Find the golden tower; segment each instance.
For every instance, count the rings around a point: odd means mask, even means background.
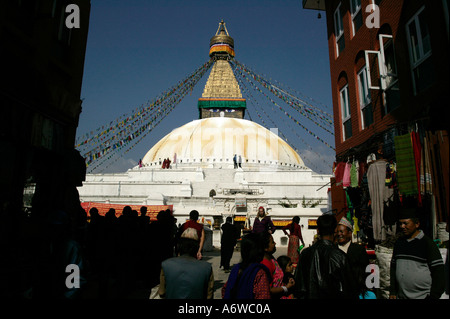
[[[209,56],[215,61],[206,84],[203,91],[202,97],[198,99],[199,118],[218,117],[229,117],[243,119],[245,114],[246,105],[246,101],[242,96],[239,86],[229,62],[235,56],[234,45],[234,41],[227,30],[223,19],[220,23],[215,35],[211,38]]]

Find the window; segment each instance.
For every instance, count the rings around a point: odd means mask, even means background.
[[[357,34],[356,33],[362,25],[363,24],[363,20],[361,6],[361,0],[350,0],[350,6],[352,21],[353,35]]]
[[[380,34],[379,37],[380,44],[381,56],[383,63],[383,86],[385,90],[384,100],[385,108],[385,114],[389,113],[400,105],[400,93],[397,73],[396,58],[395,60],[393,37],[390,35]]]
[[[383,74],[385,83],[384,84],[386,88],[390,87],[397,79],[397,70],[395,57],[394,50],[393,37],[390,35],[379,34],[380,44],[380,48],[383,60],[384,70]]]
[[[340,2],[337,8],[334,13],[334,26],[335,30],[336,46],[336,51],[338,57],[339,53],[343,51],[345,47],[344,33],[343,22],[343,15],[341,11],[341,4]]]
[[[400,93],[397,73],[397,69],[393,39],[392,35],[388,34],[379,34],[380,51],[374,51],[366,50],[365,52],[367,79],[367,85],[369,89],[382,90],[383,94],[384,113],[386,114],[397,108],[400,104]]]
[[[344,141],[351,137],[352,135],[351,118],[350,109],[349,98],[348,89],[348,85],[345,85],[340,91],[340,99],[341,113],[342,121],[343,139]]]
[[[359,96],[361,115],[362,129],[365,129],[373,123],[373,116],[371,99],[370,92],[368,88],[368,83],[367,70],[365,65],[358,73],[358,80]]]
[[[418,12],[406,25],[406,30],[407,34],[410,60],[414,90],[414,95],[431,85],[434,80],[434,73],[431,55],[431,46],[430,35],[427,24],[425,20],[425,14],[424,7],[418,11]]]
[[[379,51],[365,50],[364,52],[365,54],[366,68],[368,75],[367,80],[368,78],[368,85],[369,89],[377,90],[385,88],[382,87],[383,83],[380,81],[382,69],[382,63],[380,58],[381,54]]]

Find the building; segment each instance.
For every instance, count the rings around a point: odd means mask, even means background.
[[[328,44],[335,129],[336,170],[331,189],[332,207],[339,217],[346,215],[353,204],[346,199],[347,188],[362,188],[363,176],[368,173],[371,164],[382,159],[394,178],[386,191],[381,191],[380,205],[371,207],[374,221],[378,220],[374,235],[375,240],[384,240],[387,234],[380,229],[387,224],[383,220],[383,203],[398,195],[403,201],[420,208],[423,214],[423,224],[429,234],[436,232],[435,224],[448,221],[449,204],[448,161],[448,127],[443,117],[449,96],[449,21],[447,0],[431,1],[417,0],[413,1],[365,0],[303,0],[303,8],[325,12]],[[340,170],[347,164],[358,166],[359,180],[346,185]],[[408,174],[417,185],[411,188],[405,180]],[[402,154],[403,150],[409,151],[416,150],[415,156]],[[412,173],[408,165],[410,160],[417,171]],[[402,137],[409,145],[404,149],[401,145]]]
[[[251,227],[259,206],[263,206],[268,212],[277,227],[288,225],[297,214],[301,219],[305,243],[311,244],[316,231],[315,220],[328,209],[328,202],[326,185],[331,175],[318,175],[305,166],[299,155],[277,135],[276,129],[269,130],[251,121],[244,119],[246,104],[229,62],[234,56],[234,43],[222,21],[210,42],[210,55],[213,65],[201,97],[198,101],[199,118],[173,130],[153,146],[142,159],[142,164],[120,174],[87,174],[86,179],[79,191],[81,201],[100,205],[170,205],[179,224],[189,218],[189,212],[194,209],[199,211],[201,221],[212,230],[211,245],[220,246],[220,226],[228,216],[232,216],[237,224],[241,225],[243,229]],[[280,230],[273,235],[278,245],[286,246],[289,240]],[[161,167],[168,158],[171,162],[169,169]]]
[[[66,13],[67,1],[32,1],[2,1],[0,5],[0,37],[1,41],[0,60],[3,80],[0,92],[2,124],[0,128],[0,141],[2,152],[0,159],[0,239],[2,251],[6,254],[2,257],[10,262],[2,264],[2,286],[0,294],[15,295],[22,287],[20,283],[24,283],[29,266],[22,263],[25,259],[19,260],[16,255],[25,248],[19,245],[31,240],[29,236],[38,235],[32,239],[37,245],[45,240],[43,236],[48,213],[55,210],[66,210],[69,214],[81,208],[76,187],[84,180],[85,170],[84,160],[74,148],[76,132],[82,102],[80,97],[90,13],[90,1],[84,0],[70,1],[78,7],[79,28],[68,28],[65,22],[70,13]],[[33,223],[23,225],[23,206],[32,208]],[[28,184],[33,185],[31,194],[27,194],[25,190]]]

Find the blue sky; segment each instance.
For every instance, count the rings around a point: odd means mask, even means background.
[[[317,11],[302,9],[301,0],[279,0],[275,1],[253,0],[226,1],[204,0],[181,1],[177,0],[108,0],[92,1],[81,97],[83,101],[77,136],[93,130],[137,108],[175,84],[208,60],[209,40],[215,33],[221,18],[225,21],[227,29],[235,42],[236,60],[296,91],[317,101],[317,105],[332,113],[331,89],[326,27],[326,19],[317,19]],[[136,164],[155,143],[175,128],[198,118],[197,101],[201,96],[209,71],[190,94],[142,141],[105,171],[124,171]],[[332,165],[335,152],[313,139],[300,127],[286,117],[284,122],[279,118],[285,116],[272,110],[273,106],[268,100],[258,101],[277,122],[277,126],[299,150],[307,165],[319,154]],[[304,117],[299,115],[295,117],[307,126],[316,134],[334,146],[334,137],[307,123]],[[313,153],[294,136],[293,130],[302,135],[313,149]],[[261,124],[248,102],[248,111],[254,121]],[[332,173],[322,164],[316,163],[319,172]],[[284,106],[289,113],[295,114],[288,106]]]

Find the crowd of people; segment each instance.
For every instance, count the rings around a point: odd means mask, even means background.
[[[241,244],[241,262],[233,267],[227,282],[223,288],[222,295],[224,299],[292,299],[377,299],[374,289],[376,285],[371,285],[369,276],[373,276],[368,256],[365,248],[351,241],[353,231],[352,224],[344,217],[338,222],[333,214],[324,214],[317,219],[318,238],[311,246],[299,251],[297,268],[293,272],[292,263],[298,255],[290,253],[286,256],[280,256],[277,260],[273,257],[276,247],[270,227],[271,222],[261,209],[254,225],[253,232],[243,237]],[[444,262],[437,247],[419,228],[420,224],[414,209],[403,209],[400,213],[399,225],[402,232],[394,247],[391,265],[390,299],[439,299],[445,290],[448,292],[448,276],[445,280]],[[294,234],[296,220],[286,227]],[[292,247],[298,246],[299,232]]]
[[[126,205],[118,218],[113,208],[102,217],[95,207],[90,209],[89,216],[81,214],[74,229],[72,218],[63,211],[52,211],[48,217],[48,240],[41,257],[38,280],[32,284],[34,297],[77,298],[126,298],[139,288],[149,291],[156,286],[158,298],[177,299],[205,299],[214,297],[214,272],[211,264],[203,258],[202,251],[205,240],[204,225],[198,222],[199,212],[194,209],[185,223],[178,226],[171,210],[159,211],[156,221],[150,221],[145,205],[139,212]],[[251,232],[240,238],[240,231],[228,217],[221,227],[221,258],[220,265],[229,275],[222,288],[222,299],[376,299],[376,293],[367,285],[369,258],[363,247],[351,241],[353,231],[351,223],[343,216],[338,223],[334,215],[324,214],[317,219],[318,238],[311,246],[301,249],[304,244],[298,218],[294,217],[291,223],[281,229],[289,236],[288,254],[275,258],[276,244],[272,235],[277,230],[261,206]],[[391,299],[399,298],[408,299],[439,298],[445,290],[445,279],[444,264],[437,246],[420,229],[420,224],[412,210],[405,210],[400,215],[399,223],[402,235],[395,244],[391,265]],[[80,269],[78,287],[67,286],[67,265],[75,265]],[[234,265],[230,263],[236,244],[240,240],[240,262]],[[92,285],[94,281],[98,289],[90,290],[90,296],[83,295],[90,289],[78,289]]]
[[[151,222],[145,206],[141,207],[139,212],[126,205],[118,218],[114,209],[110,209],[104,216],[99,215],[95,207],[89,210],[90,221],[87,225],[85,238],[86,258],[89,263],[89,277],[98,282],[98,298],[105,298],[126,297],[138,288],[147,289],[153,287],[159,283],[160,269],[162,261],[174,256],[177,230],[176,220],[169,209],[161,211],[157,214],[157,220]]]

